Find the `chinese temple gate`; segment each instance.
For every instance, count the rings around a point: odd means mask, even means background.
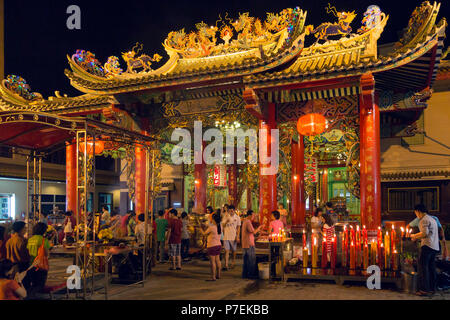
[[[310,200],[309,209],[316,200],[323,202],[333,198],[327,183],[335,178],[329,176],[327,168],[345,167],[345,187],[359,203],[360,222],[370,230],[375,230],[381,221],[380,153],[380,114],[420,109],[424,108],[439,65],[446,25],[445,19],[436,22],[440,4],[425,2],[414,10],[404,34],[397,43],[379,49],[377,43],[390,17],[375,6],[371,6],[364,12],[347,12],[328,7],[335,17],[331,24],[307,25],[307,12],[299,8],[287,9],[275,14],[270,13],[265,21],[242,13],[236,20],[220,20],[213,26],[198,22],[195,30],[188,33],[183,30],[170,32],[164,43],[168,58],[161,62],[161,67],[152,69],[163,58],[157,54],[151,56],[142,54],[142,46],[138,45],[122,55],[127,67],[122,68],[118,57],[109,57],[104,65],[89,51],[79,50],[68,58],[70,69],[64,71],[73,86],[85,94],[74,98],[58,96],[45,100],[42,96],[14,87],[14,79],[4,81],[1,88],[0,110],[34,110],[67,116],[101,117],[103,121],[162,140],[170,136],[170,131],[178,127],[192,130],[194,121],[202,121],[204,128],[220,127],[223,121],[227,123],[238,121],[243,128],[280,129],[280,168],[278,174],[262,175],[252,181],[265,166],[228,165],[228,193],[230,203],[238,204],[245,188],[250,200],[250,192],[258,193],[261,222],[267,225],[272,212],[283,197],[289,200],[292,225],[299,226],[305,224],[306,198]],[[127,161],[134,161],[129,188],[135,202],[137,212],[143,211],[145,200],[145,150],[127,150]],[[208,172],[204,162],[191,167],[194,178],[194,210],[203,213],[207,204]],[[312,113],[322,114],[328,122],[325,132],[314,136],[302,136],[295,130],[299,117]],[[76,187],[73,145],[67,147],[67,208],[75,211],[73,196]],[[359,24],[355,19],[356,15],[363,19]],[[267,137],[268,151],[272,140]]]

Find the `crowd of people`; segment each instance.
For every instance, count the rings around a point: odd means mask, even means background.
[[[210,278],[206,281],[215,281],[221,278],[222,273],[234,268],[236,264],[236,255],[239,244],[242,249],[242,278],[251,279],[258,278],[255,247],[255,237],[259,234],[280,234],[287,226],[287,212],[281,204],[279,209],[272,212],[272,219],[267,230],[256,221],[256,215],[251,209],[242,214],[232,205],[225,205],[221,208],[215,210],[211,207],[206,208],[206,223],[198,228],[197,232],[204,238],[204,249],[210,261]],[[48,270],[48,260],[52,238],[47,236],[48,227],[51,223],[46,215],[40,214],[38,223],[33,227],[32,235],[26,236],[26,223],[18,220],[12,224],[10,236],[4,227],[0,225],[0,300],[15,300],[33,297],[45,287]],[[155,219],[147,219],[147,228],[145,224],[146,218],[144,213],[137,215],[131,210],[122,216],[118,214],[109,212],[108,207],[104,206],[99,217],[99,229],[110,228],[116,238],[135,237],[137,245],[144,245],[146,234],[148,242],[151,238],[153,243],[148,243],[148,247],[152,249],[152,263],[166,263],[166,251],[168,254],[169,270],[182,270],[182,263],[190,260],[191,227],[188,212],[179,213],[174,207],[159,211]],[[427,209],[422,205],[416,205],[415,210],[416,218],[407,226],[416,230],[410,237],[415,241],[419,239],[421,248],[418,263],[420,295],[428,295],[436,290],[436,269],[435,262],[436,256],[440,251],[446,258],[447,250],[442,227],[437,217],[429,215]],[[316,208],[312,217],[310,225],[312,233],[329,240],[335,235],[335,226],[338,220],[331,203],[327,203],[323,208]],[[66,212],[63,227],[63,243],[74,238],[76,222],[72,212]],[[91,226],[95,224],[93,215],[89,215]],[[331,254],[331,247],[327,248],[327,254]],[[441,245],[440,240],[444,240]]]

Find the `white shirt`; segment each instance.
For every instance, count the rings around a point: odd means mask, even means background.
[[[235,214],[231,215],[227,214],[222,222],[222,226],[224,230],[223,232],[224,232],[223,240],[230,241],[235,241],[236,239],[237,232],[237,228],[241,226],[241,222],[239,216]]]
[[[102,217],[102,221],[103,219],[104,223],[109,224],[110,222],[110,213],[108,211],[104,211],[106,212],[103,212]]]
[[[146,223],[142,222],[135,227],[135,232],[137,240],[138,245],[144,244],[145,233],[144,224]],[[149,240],[149,236],[152,232],[152,228],[150,224],[147,224],[147,240]]]
[[[425,245],[437,251],[439,251],[439,244],[438,229],[437,224],[435,219],[428,215],[426,215],[421,219],[420,220],[419,225],[419,229],[425,236],[426,237],[421,239],[421,246]]]

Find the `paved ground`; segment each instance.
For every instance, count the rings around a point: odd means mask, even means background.
[[[108,299],[113,300],[217,300],[225,299],[230,300],[248,299],[255,300],[267,300],[290,299],[301,300],[310,299],[339,300],[343,299],[350,300],[362,300],[366,299],[375,300],[383,299],[392,300],[450,300],[450,291],[440,292],[433,297],[422,298],[414,295],[399,292],[392,288],[384,288],[380,290],[369,290],[363,285],[347,285],[341,286],[329,283],[291,281],[287,283],[263,281],[245,280],[240,278],[241,268],[241,262],[232,270],[223,273],[223,277],[215,282],[204,281],[209,277],[209,261],[194,260],[183,265],[183,271],[169,271],[169,264],[158,264],[153,270],[144,287],[138,285],[130,287],[122,285],[110,285],[108,292]],[[71,263],[71,259],[63,258],[50,259],[51,270],[48,280],[55,283],[64,281],[66,267]],[[96,283],[97,292],[91,299],[98,300],[105,299],[103,288],[103,280],[99,279]],[[75,294],[71,294],[71,299],[75,298]],[[56,298],[66,298],[63,296],[56,296]]]

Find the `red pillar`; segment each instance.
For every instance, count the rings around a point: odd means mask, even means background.
[[[361,86],[362,92],[360,96],[360,172],[361,223],[369,230],[376,230],[381,223],[381,190],[380,167],[380,126],[379,109],[375,97],[374,87],[375,83],[372,74],[364,74],[361,78]]]
[[[291,148],[291,161],[292,183],[291,195],[292,197],[292,226],[300,226],[305,224],[305,203],[304,180],[304,151],[303,136],[299,135],[299,142],[292,141]]]
[[[137,216],[142,213],[145,213],[145,198],[146,176],[145,178],[146,170],[146,153],[145,149],[136,146],[135,151],[135,211]]]
[[[277,209],[277,193],[276,174],[272,175],[261,175],[263,167],[270,167],[270,164],[263,165],[260,161],[260,207],[259,211],[260,217],[260,222],[263,226],[263,228],[268,229],[269,224],[271,220],[271,212]],[[268,103],[268,118],[266,122],[260,121],[259,129],[266,129],[268,134],[267,134],[267,154],[270,158],[271,154],[271,129],[276,129],[275,108],[275,103]],[[260,147],[266,147],[260,145]]]
[[[77,166],[77,156],[76,143],[66,145],[66,211],[73,211],[76,217],[78,211],[77,208],[77,195],[78,197],[77,188],[77,174],[76,170]]]
[[[194,212],[198,213],[202,213],[202,214],[206,212],[206,207],[207,201],[206,197],[207,185],[206,164],[203,158],[204,142],[200,151],[202,155],[201,160],[202,158],[202,164],[194,164],[194,181],[195,185],[194,204]]]

